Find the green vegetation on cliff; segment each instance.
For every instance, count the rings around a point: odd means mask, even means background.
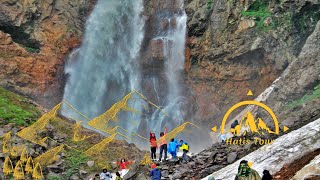
[[[37,107],[25,98],[12,92],[0,87],[0,125],[2,126],[9,123],[14,123],[19,126],[25,126],[35,122],[40,115],[40,111],[36,108]]]
[[[306,94],[300,99],[293,101],[286,106],[290,109],[291,109],[299,106],[303,104],[319,98],[320,98],[320,84],[318,85],[313,89],[312,93],[308,94]]]
[[[266,27],[265,22],[268,17],[272,17],[272,15],[268,8],[268,6],[267,2],[260,0],[256,0],[258,1],[253,2],[248,10],[249,11],[243,11],[242,10],[241,15],[246,17],[250,17],[254,18],[256,25],[256,27],[258,30],[267,31],[273,27],[274,26],[274,22],[270,22],[271,24],[267,26]]]

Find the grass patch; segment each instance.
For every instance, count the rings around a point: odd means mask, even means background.
[[[273,21],[269,26],[265,26],[264,22],[268,17],[272,17],[272,15],[268,8],[268,3],[262,0],[257,0],[251,4],[249,9],[247,10],[249,11],[241,11],[241,15],[245,17],[250,17],[254,18],[254,19],[256,26],[257,29],[265,32],[270,30],[271,29],[275,28],[275,24]]]
[[[66,157],[67,156],[65,159],[68,167],[68,169],[64,175],[66,179],[69,179],[73,174],[77,174],[79,171],[80,167],[87,163],[87,160],[90,158],[86,157],[83,153],[73,150],[71,150],[66,153]]]
[[[48,178],[46,179],[51,180],[64,180],[64,178],[59,176],[48,176]]]
[[[5,89],[1,87],[0,88],[0,125],[2,126],[9,123],[14,123],[19,126],[26,126],[31,124],[37,120],[40,116],[40,112],[36,107],[36,106],[30,103],[27,98],[23,97]]]
[[[310,94],[307,94],[302,97],[301,99],[293,101],[287,105],[288,109],[292,109],[301,105],[308,102],[312,101],[312,100],[320,98],[320,84],[319,84],[312,90],[314,91]]]

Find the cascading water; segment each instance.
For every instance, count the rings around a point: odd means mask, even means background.
[[[81,47],[72,54],[76,54],[75,61],[69,61],[65,67],[65,71],[68,75],[68,79],[65,88],[64,99],[70,103],[78,110],[87,116],[91,119],[101,114],[113,104],[119,100],[133,89],[139,89],[139,70],[138,63],[135,63],[139,53],[143,36],[143,31],[144,23],[140,15],[143,9],[143,4],[142,0],[128,1],[130,0],[99,0],[87,22],[84,40]],[[85,120],[80,115],[72,110],[67,106],[63,104],[62,113],[63,115],[76,120]]]
[[[161,111],[155,108],[148,112],[142,109],[147,104],[134,103],[133,107],[143,113],[137,114],[131,114],[127,116],[117,115],[121,121],[118,125],[132,132],[137,132],[145,137],[149,129],[158,132],[166,125],[170,131],[184,122],[185,115],[181,109],[186,105],[185,97],[181,93],[180,86],[183,84],[181,75],[184,68],[184,58],[186,31],[186,22],[187,18],[184,8],[184,0],[154,0],[154,3],[158,3],[154,16],[156,21],[150,23],[156,27],[151,37],[151,42],[156,41],[161,41],[162,46],[161,51],[162,56],[161,65],[158,67],[155,59],[147,57],[138,57],[146,54],[139,55],[144,35],[144,22],[140,16],[143,9],[143,4],[142,0],[131,1],[127,0],[99,0],[95,8],[87,22],[86,31],[82,46],[71,54],[68,62],[65,68],[65,72],[69,75],[65,88],[64,99],[74,106],[75,108],[87,116],[91,119],[101,114],[134,89],[137,89],[162,108],[170,116],[166,116]],[[70,118],[78,120],[86,120],[67,106],[63,104],[62,114]],[[146,59],[161,72],[155,72],[153,68],[145,67],[140,59]]]
[[[159,8],[157,14],[157,28],[156,37],[152,40],[162,42],[163,46],[164,73],[165,74],[166,90],[159,88],[159,86],[154,86],[155,93],[158,97],[158,91],[167,91],[161,98],[163,99],[160,103],[166,113],[169,114],[169,118],[158,110],[153,113],[151,118],[148,122],[148,127],[154,131],[161,131],[162,127],[166,126],[171,129],[180,125],[184,122],[185,113],[181,109],[187,104],[185,97],[181,93],[181,89],[182,79],[181,75],[184,69],[185,53],[186,27],[187,16],[184,10],[184,0],[167,0],[160,3],[167,4]]]

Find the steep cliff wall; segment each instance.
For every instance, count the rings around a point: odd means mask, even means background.
[[[258,0],[254,1],[248,0],[237,1],[233,0],[187,0],[186,9],[188,16],[188,41],[186,53],[186,67],[189,84],[192,88],[196,98],[196,102],[198,109],[196,117],[206,124],[220,121],[222,116],[230,106],[246,98],[246,94],[249,89],[253,91],[255,97],[259,95],[263,90],[271,84],[296,57],[300,52],[307,38],[313,30],[317,21],[320,17],[319,12],[319,1],[270,1]]]
[[[96,0],[87,1],[83,0],[70,1],[64,0],[45,0],[41,1],[35,0],[4,0],[0,2],[0,37],[1,41],[0,46],[0,83],[1,85],[31,97],[46,106],[51,106],[61,100],[64,83],[63,67],[66,56],[71,50],[80,44],[85,20]]]

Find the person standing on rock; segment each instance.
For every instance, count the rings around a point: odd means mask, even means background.
[[[182,149],[183,153],[182,157],[184,162],[188,162],[188,158],[187,154],[189,151],[189,147],[188,143],[182,140],[180,140],[180,144],[179,145],[181,151]]]
[[[156,137],[154,132],[153,134],[150,130],[150,142],[151,154],[151,158],[152,160],[156,160],[156,151],[158,147],[157,144],[157,142]]]
[[[152,163],[151,167],[152,169],[150,173],[150,175],[152,178],[152,180],[161,180],[161,170],[157,167],[159,166],[154,163]]]
[[[238,172],[235,178],[235,180],[261,180],[261,178],[257,171],[253,169],[250,168],[248,164],[248,161],[244,160],[243,159],[240,163],[240,164],[238,168]]]
[[[177,140],[176,140],[173,138],[172,137],[170,144],[169,142],[168,151],[171,155],[172,157],[172,159],[176,159],[177,157],[177,150],[178,144]]]
[[[159,142],[160,140],[160,154],[159,161],[161,161],[163,152],[164,154],[164,161],[166,161],[167,157],[167,142],[165,138],[166,132],[167,132],[167,128],[165,128],[163,133],[162,131],[160,134]]]

